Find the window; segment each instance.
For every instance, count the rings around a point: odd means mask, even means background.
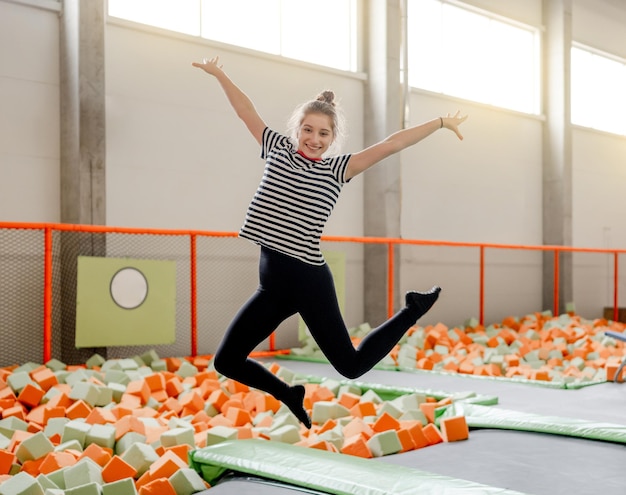
[[[408,0],[408,60],[409,84],[415,87],[528,113],[536,114],[540,113],[540,38],[538,30],[527,26],[439,0]]]
[[[109,0],[109,15],[222,42],[344,70],[356,71],[357,15],[357,0],[318,0],[311,2],[287,0]]]
[[[626,86],[626,61],[617,59],[581,46],[574,46],[571,51],[571,119],[574,124],[617,134],[626,135],[626,122],[623,117],[623,111],[626,107],[626,98],[624,90]]]
[[[200,6],[200,0],[108,0],[108,15],[140,23],[196,36],[200,35],[200,22],[199,18]]]

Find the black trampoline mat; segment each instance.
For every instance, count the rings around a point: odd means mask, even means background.
[[[547,434],[506,430],[471,430],[469,441],[440,444],[402,454],[382,457],[376,460],[419,469],[500,488],[504,488],[534,495],[564,495],[581,494],[624,495],[626,491],[626,445]]]
[[[228,495],[294,495],[312,494],[317,495],[324,493],[317,491],[305,488],[288,485],[280,482],[275,482],[271,480],[265,480],[261,478],[251,477],[247,475],[234,473],[226,476],[210,489],[195,495],[217,495],[221,494]]]

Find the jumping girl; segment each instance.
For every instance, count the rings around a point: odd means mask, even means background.
[[[339,308],[333,280],[320,248],[320,238],[343,185],[385,158],[419,142],[441,128],[450,129],[462,140],[458,127],[466,118],[458,113],[442,117],[394,133],[382,141],[356,153],[330,156],[329,151],[341,135],[342,123],[331,91],[326,91],[298,108],[291,119],[292,127],[289,137],[268,128],[249,98],[226,74],[219,63],[219,56],[192,65],[215,77],[235,112],[261,147],[261,156],[265,161],[264,174],[248,210],[239,236],[260,245],[259,287],[239,311],[229,326],[214,358],[215,369],[222,374],[249,386],[268,392],[284,403],[307,428],[311,428],[311,420],[303,405],[305,389],[302,385],[290,386],[259,363],[249,358],[250,353],[288,317],[299,313],[319,347],[337,371],[347,378],[354,379],[368,371],[390,352],[404,334],[436,301],[441,289],[436,286],[426,292],[408,292],[405,297],[406,306],[366,336],[356,349],[353,345]]]

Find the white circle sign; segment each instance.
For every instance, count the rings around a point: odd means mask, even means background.
[[[142,272],[135,268],[128,267],[120,270],[113,276],[110,286],[111,295],[115,303],[119,306],[125,309],[134,309],[140,306],[146,299],[148,292],[148,284],[146,279]]]

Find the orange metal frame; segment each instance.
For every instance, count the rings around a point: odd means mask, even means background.
[[[196,243],[198,236],[231,238],[239,236],[236,232],[222,232],[186,230],[145,229],[118,227],[45,223],[26,223],[0,222],[0,229],[44,230],[44,238],[43,339],[44,346],[43,353],[44,363],[51,359],[52,351],[52,273],[53,231],[76,231],[90,233],[111,233],[183,236],[189,236],[190,242],[191,345],[190,356],[197,356],[197,264]],[[385,244],[388,250],[387,307],[388,316],[392,316],[394,311],[394,271],[395,263],[394,248],[398,245],[418,245],[450,247],[479,248],[479,322],[484,325],[485,249],[506,249],[542,251],[552,251],[554,255],[553,298],[554,302],[553,311],[556,315],[559,311],[559,260],[561,252],[581,252],[613,254],[613,319],[618,320],[618,297],[619,255],[626,253],[625,249],[578,248],[569,246],[543,245],[521,245],[486,243],[478,243],[392,238],[329,236],[323,236],[321,240],[329,242],[343,242],[367,244]],[[270,352],[276,352],[273,334],[269,340]]]

